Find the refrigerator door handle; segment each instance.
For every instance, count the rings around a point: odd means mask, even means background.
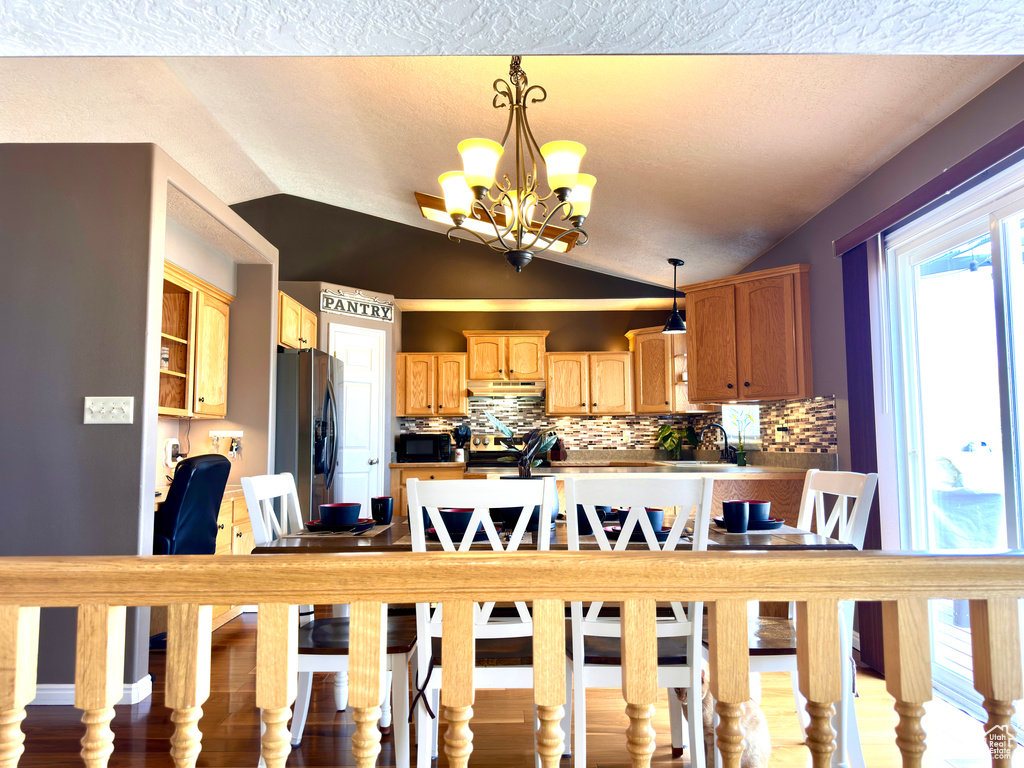
[[[333,483],[335,471],[337,467],[338,421],[337,405],[332,383],[329,379],[326,383],[326,393],[330,411],[328,415],[328,448],[329,464],[325,471],[325,487],[329,491]]]

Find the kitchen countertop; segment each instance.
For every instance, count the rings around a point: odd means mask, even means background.
[[[388,465],[390,469],[398,469],[405,468],[414,469],[421,468],[425,469],[448,468],[457,468],[466,466],[465,462],[447,461],[449,462],[405,462],[391,463]]]

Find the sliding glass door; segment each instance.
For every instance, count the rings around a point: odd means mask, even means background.
[[[1009,172],[886,238],[885,267],[888,283],[898,484],[901,503],[901,533],[905,549],[935,552],[993,552],[1021,548],[1021,446],[1018,416],[1020,393],[1016,373],[1024,373],[1024,251],[1024,171]],[[973,690],[968,610],[966,601],[932,601],[933,668],[936,687],[945,697],[978,714],[980,699]]]

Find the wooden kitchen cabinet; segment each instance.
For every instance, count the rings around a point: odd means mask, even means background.
[[[231,296],[169,262],[165,262],[161,330],[161,346],[168,348],[167,368],[160,367],[158,415],[174,417],[224,418],[227,410],[228,341]]]
[[[547,368],[546,387],[546,414],[551,415],[584,414],[605,415],[621,415],[633,413],[632,368],[629,352],[581,353],[548,353],[546,363]]]
[[[692,402],[688,393],[687,370],[687,334],[664,334],[660,326],[629,331],[626,335],[629,340],[633,361],[635,412],[639,414],[657,414],[717,411],[714,406]]]
[[[589,369],[586,353],[549,353],[546,357],[546,380],[545,411],[549,415],[587,414],[589,410]]]
[[[391,492],[394,499],[394,514],[404,516],[408,515],[408,500],[406,490],[407,480],[411,478],[422,480],[462,480],[465,473],[465,465],[461,463],[438,463],[426,466],[391,464]]]
[[[229,305],[201,290],[198,294],[196,333],[196,371],[194,393],[194,415],[223,418],[227,411],[228,344],[229,332]]]
[[[301,349],[316,347],[317,338],[317,319],[316,314],[285,293],[279,291],[279,310],[278,345],[288,348]]]
[[[809,265],[794,265],[686,287],[689,387],[691,397],[711,402],[734,401],[765,401],[812,397],[812,375],[808,283]]]
[[[590,392],[590,413],[596,415],[626,415],[634,413],[633,400],[632,367],[629,352],[607,352],[603,353],[588,353]]]
[[[317,344],[317,314],[303,306],[302,308],[302,315],[300,324],[301,332],[299,340],[301,345],[300,348],[316,348]]]
[[[545,359],[547,331],[463,331],[467,341],[468,369],[467,379],[482,381],[539,381],[545,378]]]
[[[453,354],[404,353],[397,355],[397,379],[396,416],[463,416],[468,415],[468,395],[466,379],[467,354]]]
[[[255,545],[252,529],[241,489],[225,491],[217,520],[216,555],[249,555]],[[242,605],[214,605],[212,611],[214,629],[240,614]]]

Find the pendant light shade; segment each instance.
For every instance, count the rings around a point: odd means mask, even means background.
[[[676,269],[685,263],[679,259],[668,259],[668,263],[673,264],[673,310],[664,327],[662,333],[667,334],[680,334],[686,332],[686,328],[685,321],[677,306],[676,282]]]

